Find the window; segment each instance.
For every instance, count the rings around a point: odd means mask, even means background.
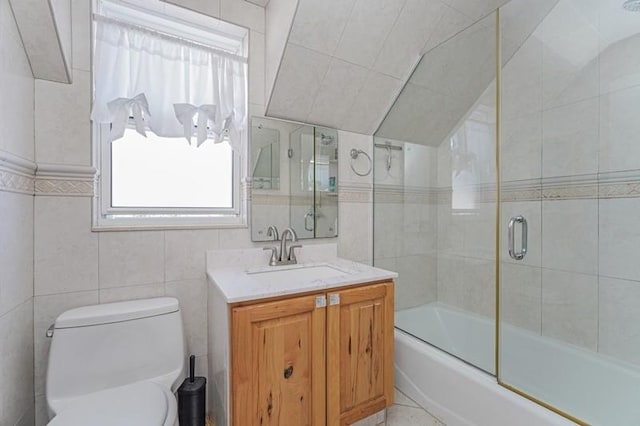
[[[95,165],[99,170],[98,196],[94,205],[94,229],[237,226],[246,224],[245,188],[240,184],[246,172],[246,122],[247,30],[218,20],[154,0],[99,0],[96,7],[94,58],[94,101],[93,108]]]

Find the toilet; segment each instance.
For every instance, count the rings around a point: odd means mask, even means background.
[[[185,348],[183,326],[179,304],[176,298],[163,297],[82,307],[66,311],[57,318],[54,325],[46,379],[46,394],[51,426],[174,426],[178,425],[177,404],[175,393],[185,376]]]

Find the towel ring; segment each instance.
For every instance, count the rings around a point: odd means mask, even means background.
[[[356,175],[361,176],[366,176],[370,174],[372,169],[372,160],[370,156],[364,151],[360,149],[356,149],[354,148],[350,150],[350,155],[351,159],[350,162],[350,166],[352,170]],[[360,154],[363,154],[367,158],[369,163],[367,172],[362,173],[358,172],[354,167],[353,162],[353,160],[357,159]]]

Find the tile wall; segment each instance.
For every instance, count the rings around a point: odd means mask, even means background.
[[[55,193],[49,187],[36,197],[34,218],[35,230],[34,344],[35,348],[35,393],[38,426],[46,423],[45,379],[49,342],[44,336],[45,330],[62,311],[78,306],[122,300],[167,295],[179,298],[183,310],[189,352],[197,355],[197,373],[206,375],[207,331],[205,249],[253,247],[248,229],[140,231],[130,232],[91,232],[91,192],[66,190]],[[38,163],[61,164],[85,168],[91,165],[90,105],[91,101],[90,32],[90,13],[88,0],[74,0],[72,4],[74,81],[71,86],[37,80],[35,89],[36,159]],[[348,152],[353,147],[370,151],[371,137],[347,132],[339,132],[341,163],[339,237],[328,241],[338,242],[339,255],[356,261],[371,262],[371,177],[361,178],[350,172]],[[172,0],[172,2],[250,28],[249,101],[251,115],[263,115],[265,107],[265,60],[275,60],[264,56],[265,34],[265,10],[242,0]]]
[[[640,295],[640,271],[634,249],[640,241],[640,228],[635,219],[640,213],[640,162],[638,152],[640,128],[635,112],[640,106],[640,36],[636,16],[613,2],[561,0],[503,69],[502,176],[506,183],[503,195],[503,226],[511,215],[522,214],[529,220],[529,255],[520,263],[503,257],[502,272],[503,311],[506,320],[539,333],[640,365],[640,328],[637,324]],[[518,187],[520,196],[513,195]]]
[[[33,217],[34,213],[33,180],[29,175],[35,170],[34,155],[34,118],[33,114],[34,82],[29,64],[8,0],[0,0],[0,94],[0,179],[0,426],[32,425],[34,420],[33,376]]]
[[[502,314],[505,321],[557,339],[630,362],[640,364],[640,351],[637,307],[640,302],[640,270],[635,255],[640,233],[636,218],[640,212],[640,164],[637,139],[640,132],[636,113],[640,104],[640,38],[636,16],[609,2],[560,0],[504,66],[502,76],[501,151],[502,206],[501,227]],[[481,115],[488,117],[495,113],[494,107],[481,99],[458,129],[438,147],[421,147],[437,151],[435,164],[421,158],[423,168],[436,170],[437,178],[422,178],[427,194],[421,199],[420,216],[412,211],[410,171],[400,152],[387,172],[385,149],[376,149],[375,264],[399,271],[398,309],[436,300],[487,316],[494,315],[495,203],[494,173],[477,172],[479,167],[491,171],[494,167],[492,143],[486,144],[465,122],[482,123]],[[529,224],[529,252],[523,261],[515,262],[506,255],[506,227],[510,216],[524,214]],[[422,252],[415,247],[407,248],[414,237],[436,254],[435,276],[425,259],[411,263]],[[452,139],[461,147],[465,129],[469,149],[461,151],[450,144]],[[436,221],[436,230],[422,236],[418,229],[429,229],[429,221]],[[475,170],[472,180],[465,180],[466,169]],[[395,141],[407,150],[412,144]],[[418,217],[428,217],[416,227]]]

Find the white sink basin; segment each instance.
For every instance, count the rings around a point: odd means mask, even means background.
[[[277,269],[252,272],[247,272],[253,279],[259,282],[267,284],[279,282],[305,282],[345,275],[345,272],[327,265],[311,265],[307,266],[300,266],[283,269]]]

